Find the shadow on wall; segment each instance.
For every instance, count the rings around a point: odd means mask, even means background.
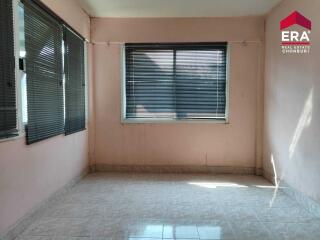
[[[127,116],[134,118],[163,118],[208,117],[224,116],[225,106],[224,102],[226,97],[225,92],[226,84],[224,80],[226,68],[224,64],[223,53],[218,51],[166,50],[168,51],[146,50],[140,51],[135,51],[130,57],[131,64],[127,65],[127,77],[126,90],[127,106]]]

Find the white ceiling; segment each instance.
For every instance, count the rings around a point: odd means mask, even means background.
[[[282,0],[78,0],[85,11],[92,17],[221,17],[264,15]]]

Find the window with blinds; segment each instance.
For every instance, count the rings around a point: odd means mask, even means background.
[[[227,80],[226,75],[227,47],[227,43],[182,43],[180,44],[125,44],[125,104],[123,117],[127,120],[137,121],[166,119],[171,120],[207,119],[211,120],[215,119],[226,120],[226,92]]]
[[[85,129],[85,82],[84,59],[84,44],[83,40],[72,31],[68,29],[65,29],[64,43],[65,49],[65,59],[64,63],[65,79],[65,105],[66,109],[65,124],[65,134],[68,135]]]
[[[25,44],[26,52],[26,71],[28,120],[26,132],[27,136],[27,143],[30,144],[60,134],[64,132],[64,105],[63,82],[62,38],[63,36],[62,25],[38,6],[31,1],[24,1]]]
[[[15,67],[14,48],[13,19],[13,15],[12,0],[1,0],[0,3],[0,70],[0,138],[7,138],[12,137],[18,135],[16,119],[16,97],[15,74]]]

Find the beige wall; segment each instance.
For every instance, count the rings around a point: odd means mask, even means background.
[[[232,43],[232,41],[254,40],[264,40],[264,18],[250,18],[216,18],[142,19],[91,19],[91,40],[96,43],[93,47],[93,62],[95,77],[95,156],[94,163],[103,164],[126,165],[170,165],[221,166],[255,167],[256,156],[259,150],[256,146],[257,142],[257,117],[261,114],[262,106],[260,97],[262,93],[261,84],[262,78],[260,74],[263,56],[263,43],[249,43],[245,46],[239,43]],[[102,44],[107,41],[116,42],[183,42],[230,41],[230,124],[200,123],[132,124],[121,124],[120,120],[121,98],[120,88],[121,74],[121,44]]]
[[[267,175],[273,174],[272,158],[274,159],[277,176],[288,183],[293,187],[310,196],[314,199],[320,201],[320,189],[319,185],[320,181],[320,143],[319,139],[320,133],[320,69],[319,65],[320,45],[320,34],[319,30],[320,18],[319,12],[320,6],[320,1],[316,0],[308,0],[304,1],[296,0],[285,0],[267,16],[266,33],[266,66],[265,89],[265,111],[264,166]],[[279,27],[280,20],[289,15],[295,9],[311,20],[313,25],[311,36],[312,45],[310,54],[306,55],[283,55],[280,50],[280,43],[281,39]]]
[[[0,233],[6,230],[29,211],[62,187],[75,177],[79,175],[88,165],[88,132],[84,131],[68,136],[59,136],[34,144],[27,146],[24,138],[4,142],[0,142]],[[87,38],[89,38],[90,28],[90,21],[88,16],[84,14],[74,1],[55,0],[50,2],[46,0],[51,8],[55,11],[77,30]],[[68,6],[68,11],[63,10]]]

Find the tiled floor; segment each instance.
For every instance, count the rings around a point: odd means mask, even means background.
[[[252,176],[218,175],[150,174],[101,174],[89,175],[74,187],[60,200],[44,211],[38,219],[22,233],[18,240],[145,240],[202,239],[211,240],[215,239],[244,240],[285,240],[320,240],[320,220],[302,208],[292,199],[280,191],[276,191],[269,183],[262,178]]]

